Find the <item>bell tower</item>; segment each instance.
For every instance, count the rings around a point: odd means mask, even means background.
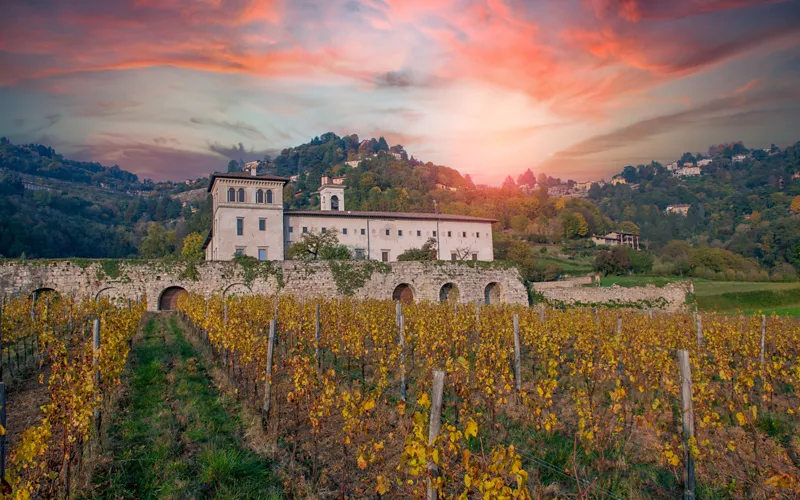
[[[318,191],[320,198],[320,209],[323,211],[345,211],[344,194],[345,186],[340,183],[336,183],[327,176],[323,176],[322,179],[321,185]]]

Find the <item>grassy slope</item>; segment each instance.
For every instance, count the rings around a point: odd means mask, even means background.
[[[197,354],[184,337],[174,317],[149,318],[143,337],[132,352],[132,369],[128,374],[130,388],[112,425],[113,462],[94,479],[95,489],[90,498],[193,498],[280,498],[278,480],[272,475],[270,466],[242,443],[241,424],[230,402],[219,394]]]

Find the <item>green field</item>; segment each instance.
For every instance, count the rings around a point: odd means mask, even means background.
[[[533,256],[536,263],[542,266],[551,265],[555,265],[562,273],[577,274],[585,274],[591,272],[594,267],[593,261],[590,259],[578,260],[580,259],[563,259],[550,256],[545,257]]]
[[[698,310],[707,312],[755,314],[760,313],[770,315],[774,313],[779,315],[800,316],[800,282],[752,282],[718,281],[703,279],[694,279]],[[624,287],[644,286],[648,285],[663,286],[671,282],[680,281],[680,278],[643,276],[609,276],[601,279],[602,286],[618,285]]]

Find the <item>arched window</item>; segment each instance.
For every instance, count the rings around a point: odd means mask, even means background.
[[[271,204],[273,203],[273,194],[272,190],[267,190],[266,193],[266,203]]]
[[[228,202],[235,202],[235,192],[234,188],[230,188],[228,191]]]
[[[239,188],[238,193],[238,202],[242,203],[245,202],[245,193],[243,188]]]
[[[334,195],[332,195],[330,201],[330,209],[333,211],[338,211],[339,209],[339,201],[338,196]]]
[[[256,203],[263,203],[264,201],[264,194],[262,190],[260,188],[256,193]]]

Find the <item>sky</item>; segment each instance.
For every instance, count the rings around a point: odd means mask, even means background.
[[[478,182],[497,185],[527,169],[577,181],[607,179],[627,165],[678,159],[684,151],[706,151],[710,144],[740,140],[750,147],[787,146],[800,139],[800,1],[702,0],[325,0],[30,0],[3,2],[0,20],[0,134],[17,143],[44,143],[71,158],[118,166],[154,180],[183,180],[225,169],[229,159],[258,159],[327,132],[364,138],[384,136],[391,145],[401,144],[416,158],[455,168]]]

